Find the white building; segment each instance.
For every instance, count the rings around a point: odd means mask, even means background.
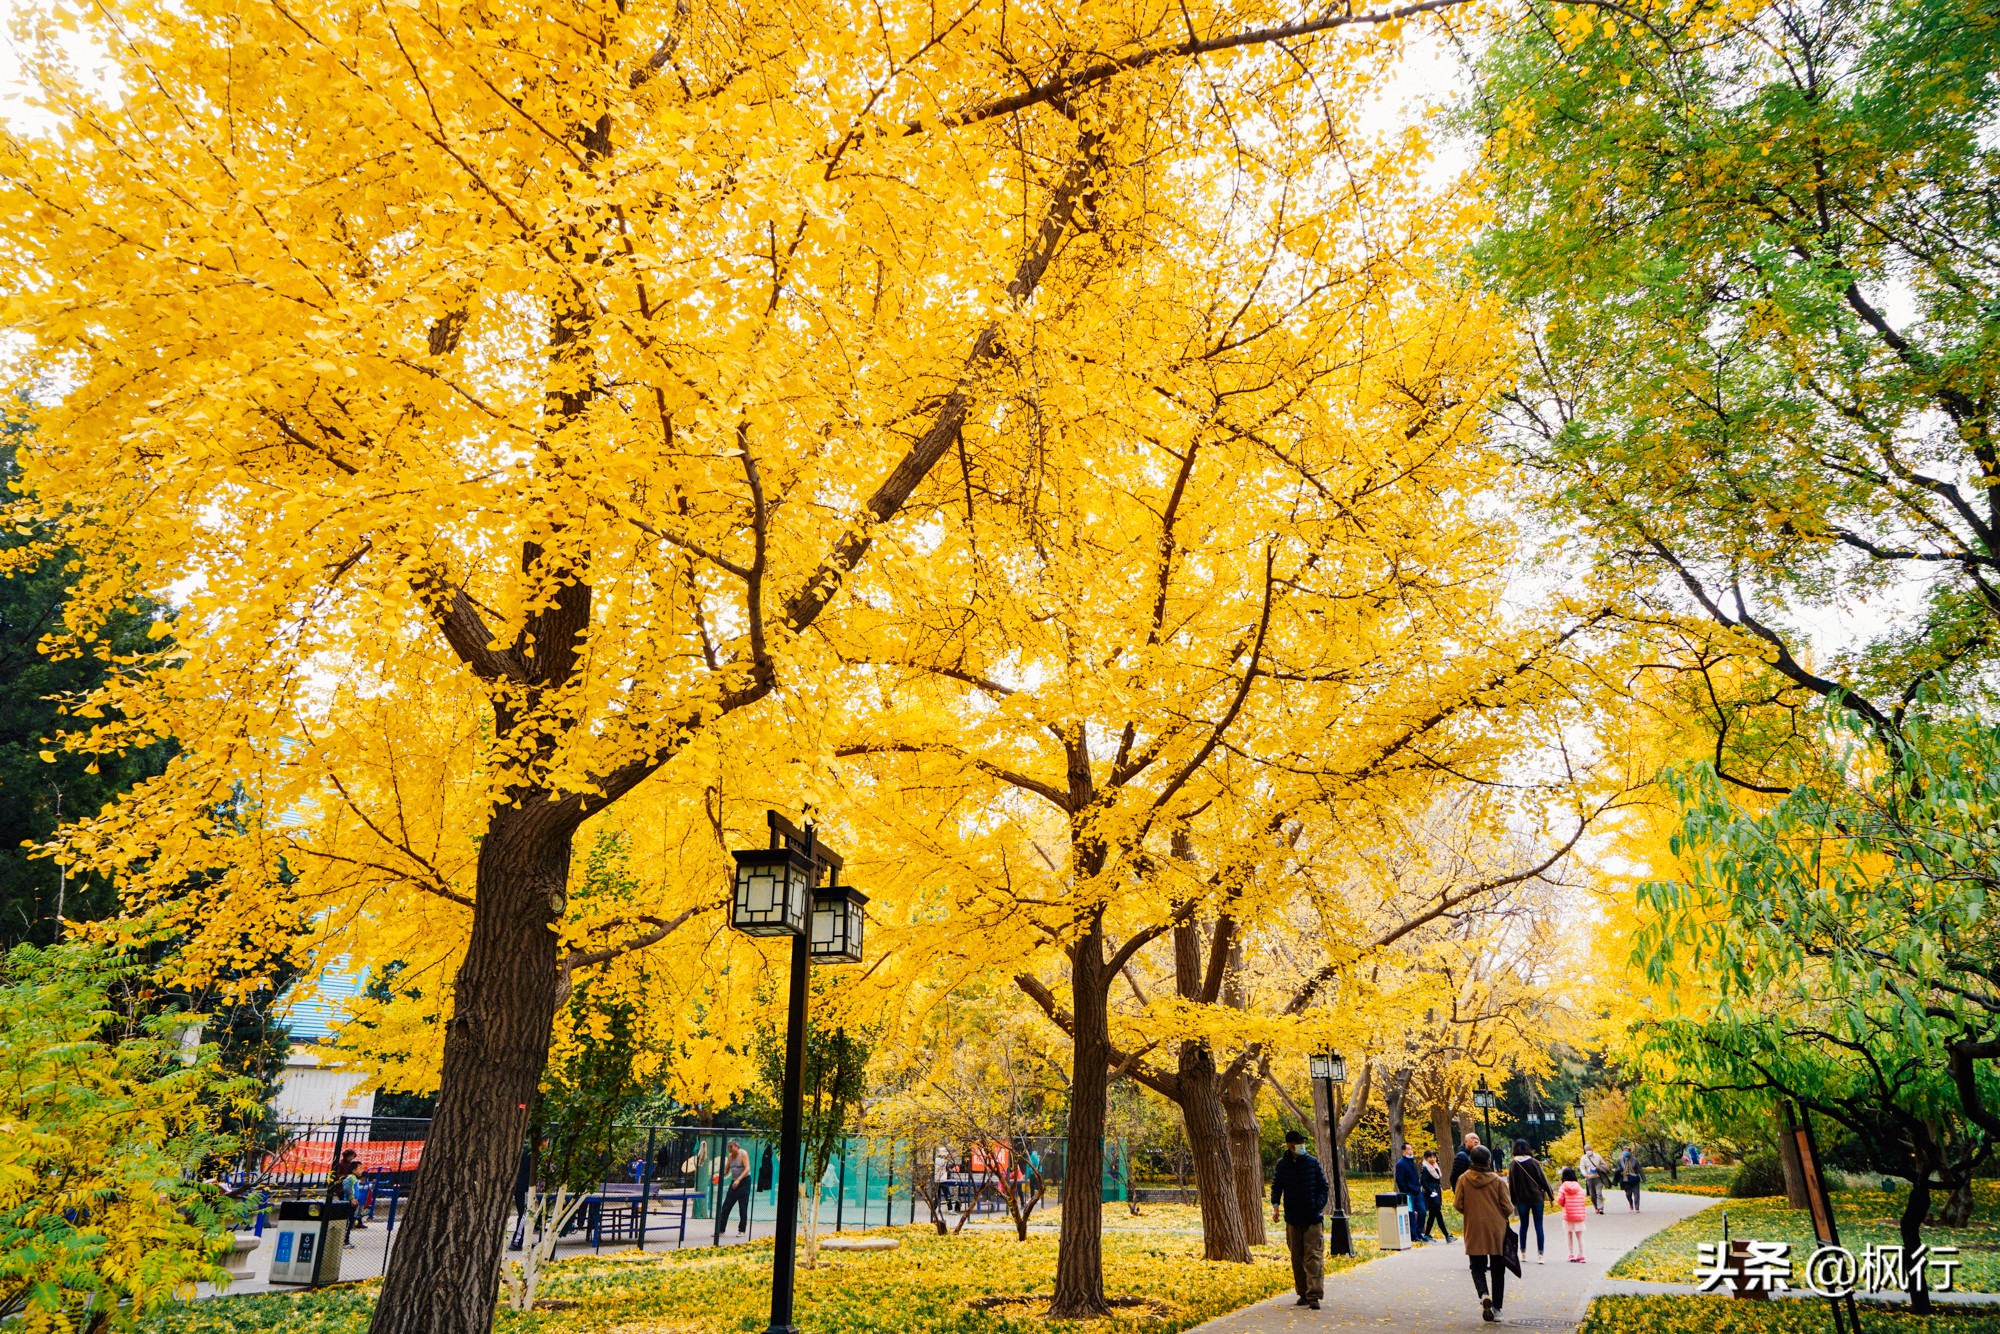
[[[367,1077],[361,1072],[327,1065],[313,1047],[331,1042],[349,1015],[349,1001],[362,994],[366,974],[347,971],[344,958],[329,966],[314,982],[297,984],[279,1008],[293,1036],[286,1068],[272,1102],[274,1116],[281,1121],[331,1122],[342,1116],[366,1118],[373,1116],[375,1093],[360,1088]]]

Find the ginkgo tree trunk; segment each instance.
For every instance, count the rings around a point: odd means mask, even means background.
[[[1188,104],[1283,126],[1313,114],[1318,84],[1367,53],[1321,36],[1460,2],[1309,16],[1216,5],[1030,11],[973,3],[947,19],[930,6],[440,3],[319,5],[118,0],[83,13],[18,10],[17,43],[43,125],[0,146],[8,326],[20,341],[18,385],[35,399],[21,522],[54,521],[80,556],[57,651],[90,645],[135,597],[173,597],[174,643],[77,702],[68,748],[107,753],[172,734],[181,748],[170,772],[64,836],[64,856],[117,876],[135,930],[174,931],[187,972],[239,965],[336,930],[376,895],[424,895],[470,916],[447,999],[437,1120],[374,1328],[480,1334],[491,1322],[508,1183],[565,977],[671,936],[718,896],[570,930],[571,847],[580,826],[644,784],[721,717],[751,710],[807,670],[797,651],[941,460],[1040,449],[1034,422],[996,407],[1004,392],[1061,416],[1092,400],[1105,365],[1159,327],[1144,305],[1107,308],[1114,274],[1150,268],[1124,295],[1170,292],[1179,241],[1219,231],[1204,215],[1228,199],[1167,189],[1181,170],[1207,171],[1208,142],[1182,133]],[[356,699],[472,702],[440,823],[419,829],[392,763],[355,782],[362,742],[344,724]],[[917,542],[889,553],[912,570],[932,559]],[[784,746],[774,719],[755,744]]]

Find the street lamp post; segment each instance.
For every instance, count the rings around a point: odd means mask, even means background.
[[[1585,1113],[1585,1104],[1580,1092],[1573,1106],[1579,1133],[1580,1146],[1588,1147],[1588,1140],[1584,1119]]]
[[[1473,1105],[1480,1111],[1485,1129],[1485,1141],[1491,1154],[1492,1151],[1492,1137],[1490,1115],[1496,1101],[1494,1093],[1488,1087],[1483,1078],[1473,1094]]]
[[[843,858],[818,844],[813,825],[800,829],[774,811],[768,811],[769,848],[733,852],[736,863],[731,909],[731,927],[752,937],[791,937],[787,1031],[781,1118],[775,1253],[769,1334],[796,1334],[792,1321],[802,1140],[803,1077],[808,973],[811,962],[858,962],[861,957],[866,895],[838,883]],[[829,877],[827,886],[817,884],[823,872]]]
[[[1326,1101],[1328,1109],[1328,1143],[1331,1149],[1333,1177],[1332,1211],[1327,1224],[1329,1254],[1339,1256],[1354,1255],[1350,1224],[1347,1214],[1346,1188],[1338,1129],[1340,1113],[1337,1090],[1345,1081],[1345,1059],[1335,1052],[1313,1054],[1309,1059],[1310,1074],[1315,1079],[1326,1081]]]

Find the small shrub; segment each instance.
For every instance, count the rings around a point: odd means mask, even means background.
[[[1786,1192],[1782,1165],[1776,1151],[1764,1150],[1745,1155],[1744,1160],[1730,1180],[1727,1193],[1730,1198],[1752,1198],[1782,1195]]]

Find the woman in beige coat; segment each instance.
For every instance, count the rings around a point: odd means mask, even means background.
[[[1506,1177],[1493,1172],[1491,1152],[1482,1145],[1470,1151],[1471,1168],[1460,1177],[1454,1192],[1455,1204],[1463,1219],[1462,1234],[1475,1288],[1481,1300],[1483,1319],[1490,1322],[1502,1315],[1506,1269],[1502,1258],[1505,1241],[1512,1228],[1513,1206]]]

